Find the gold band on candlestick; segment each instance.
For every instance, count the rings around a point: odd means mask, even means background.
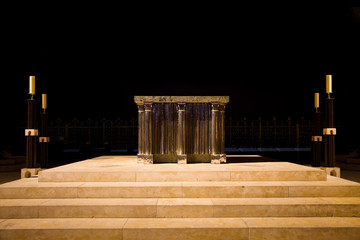
[[[336,135],[336,128],[323,128],[323,135]]]
[[[314,106],[315,108],[319,108],[319,93],[315,93],[314,96]]]
[[[30,76],[29,79],[29,94],[33,94],[31,95],[35,94],[35,76]]]
[[[326,93],[332,93],[332,75],[326,75]]]
[[[322,142],[322,136],[312,136],[312,141],[315,142]]]
[[[42,94],[42,109],[47,109],[47,94]]]

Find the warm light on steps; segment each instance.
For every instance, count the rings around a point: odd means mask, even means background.
[[[164,217],[175,218],[192,218],[205,217],[209,218],[234,217],[331,217],[360,217],[360,197],[356,198],[317,198],[312,198],[158,198],[104,198],[83,199],[79,198],[73,199],[0,199],[0,219],[15,218],[119,218],[129,217],[136,218],[160,218]]]
[[[169,165],[138,166],[133,163],[133,159],[128,157],[106,158],[101,157],[39,172],[39,178],[26,178],[0,185],[0,239],[122,239],[171,240],[202,239],[211,240],[242,239],[246,240],[275,239],[327,239],[357,239],[360,234],[360,184],[327,175],[321,170],[294,164],[264,163],[251,163],[236,165],[229,164],[219,165],[189,165],[185,166]],[[85,179],[81,182],[73,181],[77,179]],[[122,178],[117,178],[122,174],[127,172]],[[106,182],[115,178],[118,181]],[[103,173],[98,176],[99,168]],[[284,180],[276,181],[279,177]],[[131,175],[135,181],[131,182]],[[174,181],[181,179],[185,181]]]
[[[9,239],[13,240],[22,239],[101,239],[105,240],[110,239],[135,240],[172,240],[187,239],[226,240],[230,239],[235,240],[280,239],[306,239],[329,240],[341,239],[352,240],[358,240],[360,235],[360,218],[324,217],[298,217],[296,218],[159,218],[91,218],[75,219],[71,218],[49,219],[10,219],[0,222],[0,235],[1,239]]]

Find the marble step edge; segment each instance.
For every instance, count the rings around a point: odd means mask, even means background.
[[[150,198],[146,199],[140,198],[86,199],[0,199],[0,219],[15,218],[116,218],[122,217],[141,218],[198,218],[204,217],[208,218],[212,217],[216,218],[229,217],[337,217],[360,217],[360,197],[354,198],[343,198],[339,197],[337,198],[212,198]]]
[[[77,218],[37,219],[12,219],[0,220],[0,238],[3,239],[79,239],[117,239],[128,240],[133,239],[140,240],[144,239],[148,240],[203,239],[212,240],[223,239],[246,240],[269,239],[309,239],[326,240],[343,239],[352,240],[359,239],[360,231],[360,218],[338,217],[289,217],[285,218],[171,218],[85,218],[81,219]]]
[[[328,177],[328,182],[320,181],[316,182],[300,181],[293,182],[285,181],[275,182],[271,181],[267,182],[165,182],[99,182],[55,183],[40,183],[35,179],[22,179],[0,185],[0,198],[222,198],[281,197],[360,197],[360,184],[338,178],[332,178]]]
[[[115,172],[101,171],[57,171],[53,170],[49,171],[43,171],[39,172],[39,181],[42,182],[121,182],[156,182],[179,181],[326,181],[326,172],[315,169],[311,169],[306,171],[285,170],[254,171],[256,170],[248,171],[241,170],[237,171],[232,170],[228,171],[215,170],[199,171],[194,170],[188,171],[179,171],[167,170],[139,171],[119,171]]]

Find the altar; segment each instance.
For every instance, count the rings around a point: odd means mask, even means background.
[[[224,127],[225,113],[225,106],[229,101],[229,96],[135,96],[134,100],[138,108],[138,163],[150,164],[155,163],[177,163],[181,164],[192,163],[205,163],[210,162],[216,164],[226,162],[226,156],[224,151],[225,135]]]

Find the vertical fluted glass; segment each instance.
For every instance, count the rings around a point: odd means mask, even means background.
[[[225,163],[226,162],[225,147],[225,104],[220,104],[219,109],[219,114],[220,120],[219,119],[220,128],[219,126],[220,135],[220,139],[219,143],[220,147],[219,151],[220,155],[220,161],[221,163]]]
[[[178,163],[182,164],[187,162],[187,158],[185,152],[185,106],[186,106],[185,103],[178,103],[177,106],[178,121],[177,122],[177,155]]]
[[[212,103],[211,116],[211,162],[214,163],[220,163],[219,144],[219,103]]]
[[[144,106],[145,105],[141,104],[136,105],[138,106],[138,154],[137,156],[138,162],[142,162],[143,161],[144,147]]]
[[[144,119],[145,124],[144,125],[145,131],[144,137],[145,141],[144,146],[144,163],[153,163],[152,150],[152,129],[151,131],[152,125],[152,121],[151,117],[152,109],[152,103],[146,103],[144,104],[145,108]]]

